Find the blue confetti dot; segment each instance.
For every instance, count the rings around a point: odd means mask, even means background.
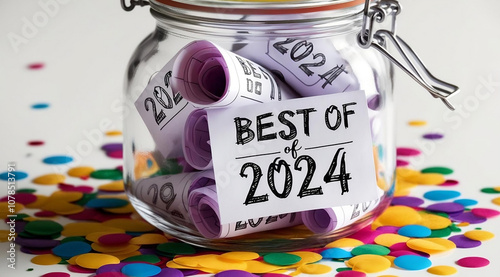
[[[52,249],[52,253],[57,256],[67,259],[81,254],[89,253],[92,249],[90,245],[88,243],[80,241],[71,241],[69,242],[63,243],[57,246]]]
[[[394,260],[394,264],[398,267],[408,270],[420,270],[428,268],[432,265],[432,263],[428,258],[416,255],[403,255],[398,257]]]
[[[9,176],[9,172],[4,172],[0,173],[0,180],[8,181],[9,178],[15,178],[16,181],[24,179],[28,177],[28,174],[22,171],[12,171]]]
[[[153,276],[161,272],[161,268],[157,266],[149,264],[141,263],[131,263],[133,264],[128,264],[124,266],[121,270],[122,273],[129,276],[140,277],[146,277]]]
[[[36,109],[45,109],[49,107],[50,105],[47,103],[35,103],[37,104],[33,104],[31,107],[31,108]]]
[[[464,207],[471,206],[478,204],[478,201],[471,199],[458,199],[452,202],[457,203],[463,205]]]
[[[451,190],[435,190],[431,191],[427,191],[423,196],[425,199],[436,201],[440,201],[447,200],[458,197],[462,194],[461,193],[457,191]]]
[[[60,164],[64,164],[69,163],[73,161],[73,158],[69,156],[51,156],[44,159],[43,160],[44,163],[49,164],[54,164],[52,165]]]
[[[320,254],[323,258],[328,259],[342,259],[351,258],[352,256],[351,252],[345,250],[340,248],[330,248],[321,252]]]
[[[115,208],[122,207],[130,203],[126,200],[125,199],[111,198],[95,198],[88,201],[85,206],[89,207],[90,208]]]
[[[407,225],[402,227],[398,230],[398,234],[403,236],[415,238],[424,238],[430,236],[432,232],[428,227],[420,225]]]

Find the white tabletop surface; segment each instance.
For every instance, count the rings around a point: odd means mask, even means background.
[[[93,140],[88,136],[105,125],[111,125],[105,128],[122,130],[121,113],[114,104],[121,100],[124,75],[128,60],[136,46],[155,27],[155,20],[150,16],[148,8],[139,8],[129,13],[122,10],[118,1],[47,1],[4,1],[0,2],[0,115],[0,172],[5,171],[9,162],[15,162],[18,170],[29,172],[30,177],[17,183],[19,188],[32,187],[31,178],[43,174],[64,169],[42,164],[39,160],[51,154],[67,154],[78,147],[82,141],[90,141],[93,146],[92,152],[77,156],[73,165],[84,164],[111,167],[121,165],[120,159],[111,165],[109,159],[104,163],[98,146],[106,142],[118,142],[122,139],[98,136]],[[500,110],[497,106],[500,102],[500,37],[498,33],[500,2],[491,0],[476,1],[444,0],[402,0],[403,11],[398,18],[398,32],[419,54],[436,76],[459,86],[462,91],[451,99],[457,110],[452,113],[403,73],[397,69],[395,84],[397,145],[420,148],[424,154],[413,160],[412,168],[418,169],[428,166],[441,165],[455,169],[452,178],[460,181],[460,185],[453,188],[460,191],[463,197],[478,199],[480,207],[500,209],[490,201],[496,196],[479,192],[481,188],[500,186]],[[486,267],[478,269],[459,268],[459,273],[452,276],[498,276],[500,269],[500,218],[495,218],[477,226],[470,226],[463,230],[479,227],[497,234],[495,238],[476,248],[454,250],[444,255],[432,257],[432,263],[450,265],[463,256],[480,256],[488,258],[491,263]],[[64,266],[37,266],[30,262],[31,256],[18,251],[17,270],[8,269],[5,262],[0,262],[0,276],[41,276],[44,272],[65,271]],[[394,269],[370,275],[423,276],[425,271],[412,272]],[[431,132],[443,133],[445,138],[435,141],[423,140],[420,135]],[[26,65],[40,61],[46,65],[42,71],[26,71]],[[26,142],[37,139],[47,142],[43,148],[28,148]],[[50,109],[35,111],[29,107],[40,102],[50,103]],[[426,120],[428,124],[419,128],[407,126],[409,120]],[[5,261],[7,244],[0,242],[0,260]],[[49,193],[53,188],[37,186],[39,193]],[[411,194],[421,197],[425,189],[417,188]],[[97,185],[96,180],[89,180],[86,184]],[[57,3],[48,8],[42,3]],[[330,273],[316,276],[334,276]],[[7,193],[0,190],[0,197]],[[0,223],[0,230],[7,226]],[[35,268],[27,273],[26,268]],[[87,276],[73,273],[72,276]]]

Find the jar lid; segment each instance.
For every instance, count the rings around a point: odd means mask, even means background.
[[[336,10],[352,7],[363,4],[366,0],[150,0],[156,4],[161,4],[176,8],[195,11],[213,13],[238,14],[269,15],[275,15],[298,14]]]

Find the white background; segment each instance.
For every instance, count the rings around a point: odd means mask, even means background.
[[[154,28],[154,21],[147,8],[137,9],[129,14],[120,9],[119,1],[68,1],[58,4],[58,9],[49,14],[38,3],[47,1],[12,1],[1,0],[0,8],[0,169],[9,162],[16,161],[19,170],[27,171],[31,177],[19,182],[19,188],[32,186],[30,179],[57,169],[41,163],[41,159],[49,155],[66,154],[84,141],[90,142],[94,147],[92,152],[78,157],[74,165],[85,164],[110,167],[109,159],[104,159],[98,147],[105,142],[118,140],[98,136],[99,130],[121,129],[121,114],[116,105],[121,99],[123,79],[127,62],[137,44]],[[480,188],[500,186],[499,168],[500,148],[500,110],[497,106],[500,102],[500,37],[498,33],[500,2],[494,0],[472,1],[450,0],[402,0],[403,11],[398,19],[398,32],[419,54],[436,76],[460,86],[462,91],[451,100],[458,110],[451,114],[443,105],[401,72],[397,71],[395,92],[397,105],[396,111],[397,145],[416,147],[423,151],[423,157],[413,160],[415,169],[435,165],[448,166],[456,171],[450,178],[460,180],[460,186],[451,189],[461,190],[463,198],[472,198],[480,201],[479,207],[500,209],[489,201],[496,196],[480,193]],[[453,276],[497,276],[500,271],[500,218],[476,226],[495,233],[497,237],[477,248],[455,250],[443,256],[431,257],[434,264],[453,265],[454,261],[465,256],[482,256],[490,259],[491,265],[481,269],[459,268],[460,273]],[[38,276],[46,272],[64,270],[63,266],[36,266],[30,263],[31,255],[23,255],[19,252],[18,268],[15,272],[2,269],[2,276]],[[39,17],[38,26],[22,44],[16,46],[9,40],[9,34],[22,35],[22,27],[44,12],[46,19]],[[433,131],[444,133],[445,138],[434,143],[420,139],[421,134]],[[422,276],[424,272],[412,272],[393,269],[372,276],[391,274],[402,276]],[[42,62],[47,65],[42,71],[26,71],[26,65],[35,62]],[[38,102],[50,102],[50,109],[34,111],[29,106]],[[429,124],[423,127],[408,127],[407,122],[414,119],[427,120]],[[26,142],[35,139],[47,141],[41,148],[27,147]],[[38,187],[40,193],[49,192],[53,187]],[[420,197],[425,189],[419,188],[411,193]],[[0,250],[0,260],[5,261],[5,251]],[[31,267],[36,269],[31,272],[24,271]]]

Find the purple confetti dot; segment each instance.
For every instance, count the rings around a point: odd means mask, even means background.
[[[110,143],[102,146],[101,149],[105,151],[105,152],[109,152],[121,150],[123,149],[123,145],[120,143]]]
[[[400,228],[401,227],[391,226],[381,226],[377,228],[376,231],[383,233],[397,233]]]
[[[427,133],[429,134],[425,134],[424,133],[423,138],[432,140],[441,139],[443,138],[443,135],[438,133]]]
[[[453,221],[462,222],[467,222],[471,224],[476,224],[485,222],[487,219],[483,217],[480,217],[476,215],[471,212],[465,212],[460,214],[454,215],[450,215],[450,217]]]
[[[257,277],[257,275],[255,275],[249,272],[240,270],[227,270],[218,273],[213,276],[216,277]]]
[[[399,197],[394,197],[391,202],[392,205],[401,205],[411,207],[418,207],[424,203],[425,202],[423,199],[415,197],[407,196],[403,196]]]
[[[456,244],[457,248],[472,248],[477,247],[481,245],[481,241],[472,240],[468,238],[463,235],[457,235],[453,236],[448,238],[448,239]]]
[[[438,203],[430,205],[426,207],[426,210],[433,212],[455,213],[460,213],[464,211],[464,206],[460,204],[451,202],[447,202],[443,203]]]
[[[184,277],[184,276],[183,272],[177,269],[173,268],[164,268],[156,275],[153,276],[156,277]]]
[[[60,242],[59,240],[45,239],[35,239],[19,237],[16,237],[16,243],[22,246],[30,248],[52,248],[57,246],[61,243]]]
[[[121,263],[117,264],[107,264],[100,267],[96,270],[96,274],[99,274],[107,272],[121,272],[121,269],[128,263]]]

